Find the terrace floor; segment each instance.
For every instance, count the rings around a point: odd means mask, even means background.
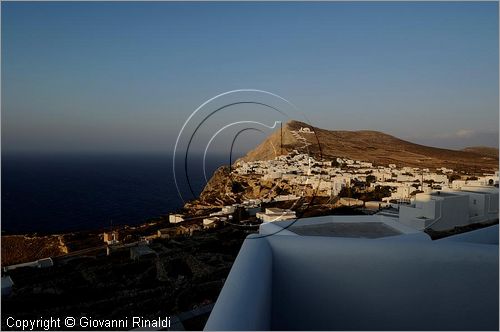
[[[328,223],[311,225],[297,226],[292,226],[287,229],[299,235],[306,236],[322,236],[339,237],[362,238],[371,238],[369,239],[400,235],[402,233],[381,222],[359,222],[355,223],[349,222],[336,222],[334,223]]]

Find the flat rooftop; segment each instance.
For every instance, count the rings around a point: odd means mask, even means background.
[[[261,224],[259,230],[259,235],[280,235],[328,237],[373,239],[398,237],[408,235],[413,235],[424,240],[430,239],[426,234],[418,230],[405,225],[399,222],[397,216],[371,215],[353,215],[351,216],[332,215],[328,216],[323,216],[295,219],[297,220],[278,221]]]
[[[287,229],[299,235],[306,236],[324,236],[339,237],[362,238],[369,238],[369,239],[400,235],[400,232],[382,222],[359,222],[355,223],[349,222],[338,222],[334,223],[328,223],[312,225],[296,226],[292,226]]]
[[[434,192],[430,193],[431,196],[440,197],[448,197],[457,196],[457,194],[452,193],[448,193],[440,191],[438,195],[438,192]]]

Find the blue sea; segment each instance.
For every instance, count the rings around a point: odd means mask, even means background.
[[[172,155],[146,154],[72,155],[68,154],[50,155],[18,155],[2,155],[1,186],[1,217],[2,233],[25,233],[29,232],[54,233],[78,230],[95,229],[111,225],[137,224],[153,218],[173,212],[183,206],[185,200],[192,199],[200,193],[205,184],[200,157],[190,158],[188,172],[193,195],[187,183],[182,163],[177,163],[178,179],[183,199],[179,197],[174,181],[172,167]],[[207,159],[206,170],[208,178],[218,166],[229,163],[221,156],[212,156]]]

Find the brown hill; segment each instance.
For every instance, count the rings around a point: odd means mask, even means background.
[[[372,162],[376,165],[382,165],[395,164],[399,167],[405,166],[429,168],[447,167],[457,170],[464,170],[472,172],[490,171],[498,169],[498,148],[495,155],[490,148],[472,148],[473,150],[466,149],[461,151],[425,146],[409,142],[381,132],[365,130],[359,131],[332,131],[314,127],[298,121],[291,121],[283,125],[282,135],[279,129],[273,133],[258,146],[241,159],[247,161],[272,159],[276,156],[296,150],[301,153],[307,153],[313,156],[327,160],[333,160],[337,157],[343,157],[358,160]],[[315,133],[300,133],[299,131],[302,127],[311,129]]]
[[[498,160],[499,156],[499,149],[497,148],[481,146],[477,146],[473,147],[467,147],[461,150],[466,152],[470,152],[482,155],[491,156]]]

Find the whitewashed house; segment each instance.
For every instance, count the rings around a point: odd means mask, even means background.
[[[286,220],[295,219],[296,217],[295,212],[291,210],[287,209],[273,208],[267,208],[266,207],[265,212],[260,212],[256,214],[256,217],[264,222],[270,222]]]
[[[447,192],[438,192],[430,193],[421,193],[417,194],[414,203],[408,206],[401,205],[399,212],[399,221],[404,224],[421,230],[429,228],[436,230],[443,230],[452,229],[456,226],[464,226],[469,224],[469,197]]]
[[[170,214],[169,217],[169,222],[173,224],[174,223],[179,223],[183,221],[184,221],[184,215],[180,214]]]
[[[488,221],[498,219],[499,209],[499,192],[497,188],[487,187],[467,186],[463,186],[461,191],[453,191],[454,194],[467,196],[469,200],[468,204],[469,210],[469,217],[471,223]]]

